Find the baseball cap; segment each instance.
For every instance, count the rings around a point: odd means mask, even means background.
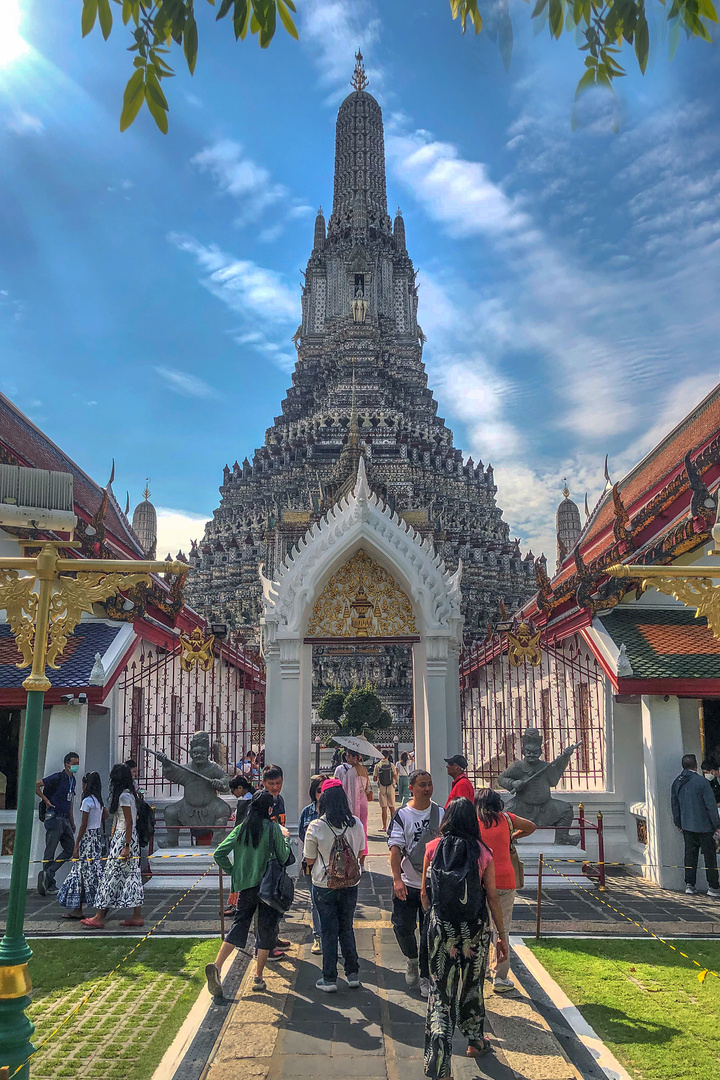
[[[467,769],[468,765],[468,761],[462,754],[457,754],[445,759],[446,764],[453,764],[458,766],[463,769]]]

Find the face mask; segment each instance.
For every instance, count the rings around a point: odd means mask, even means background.
[[[77,773],[79,769],[79,765],[77,764],[73,764],[71,765],[70,766],[70,771],[73,775]]]

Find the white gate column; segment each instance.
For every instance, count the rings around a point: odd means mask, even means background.
[[[673,825],[671,809],[671,784],[680,771],[683,747],[679,700],[675,695],[666,700],[660,696],[641,695],[641,705],[646,806],[648,835],[648,876],[661,887],[679,889],[683,881],[683,870],[676,867],[683,865],[683,846],[681,834]]]
[[[282,767],[284,774],[283,797],[285,802],[288,828],[297,827],[300,809],[307,800],[303,799],[308,783],[310,731],[310,704],[307,699],[311,689],[311,647],[296,639],[277,639],[265,648],[267,671],[266,722],[265,739],[265,764],[276,763]]]
[[[459,654],[456,643],[448,636],[431,636],[413,646],[413,665],[416,749],[416,765],[429,771],[433,778],[437,801],[444,802],[450,783],[446,770],[445,758],[461,751],[461,725],[458,676]]]

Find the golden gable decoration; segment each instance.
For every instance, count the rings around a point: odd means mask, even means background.
[[[330,579],[314,606],[307,633],[308,637],[362,638],[408,636],[418,634],[410,600],[387,571],[360,548]]]

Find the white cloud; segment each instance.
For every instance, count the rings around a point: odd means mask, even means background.
[[[490,180],[486,166],[479,162],[462,159],[455,145],[435,140],[428,131],[420,129],[410,134],[394,134],[387,137],[387,156],[398,180],[409,189],[433,219],[443,224],[451,236],[465,236],[483,233],[492,236],[506,235],[528,227],[530,221],[515,199],[509,198],[499,185]]]
[[[190,163],[211,174],[221,192],[237,200],[240,206],[240,214],[236,221],[238,225],[255,224],[269,207],[273,207],[272,225],[261,232],[260,239],[266,242],[274,241],[283,233],[288,220],[306,216],[312,213],[312,208],[293,196],[285,185],[275,182],[267,169],[246,155],[240,142],[223,138],[194,155]]]
[[[300,41],[311,53],[320,73],[321,84],[331,90],[327,101],[334,104],[350,93],[350,79],[354,65],[354,56],[359,48],[369,58],[373,46],[379,41],[381,21],[371,16],[371,6],[364,0],[353,0],[352,4],[344,0],[313,0],[312,4],[304,4],[300,32]],[[381,71],[371,61],[366,68],[372,92],[376,97],[381,93],[383,80]]]
[[[209,398],[217,396],[217,392],[200,378],[189,373],[177,369],[173,369],[162,366],[155,366],[155,371],[166,383],[172,391],[184,397]]]
[[[180,250],[194,255],[200,267],[207,275],[201,279],[203,285],[213,294],[234,311],[249,317],[259,317],[276,323],[291,322],[298,318],[300,309],[298,290],[290,288],[276,271],[264,268],[249,260],[238,259],[224,252],[216,245],[204,245],[189,236],[172,233],[167,238]]]
[[[215,245],[203,245],[191,237],[179,234],[169,234],[168,239],[180,250],[194,255],[205,276],[201,277],[201,284],[243,320],[242,329],[233,331],[234,340],[240,345],[248,346],[286,371],[292,370],[296,358],[289,346],[290,336],[300,317],[300,305],[298,291],[289,287],[279,273],[259,266],[250,260],[240,260],[224,252]],[[275,328],[280,340],[275,340],[266,332],[269,325]]]
[[[173,557],[181,550],[187,555],[191,539],[201,539],[204,533],[206,522],[211,518],[211,514],[201,514],[168,508],[157,507],[157,551],[160,558],[164,558],[169,552]]]
[[[21,136],[28,135],[38,135],[43,133],[45,129],[43,122],[36,116],[19,109],[7,116],[4,125],[8,131]]]

